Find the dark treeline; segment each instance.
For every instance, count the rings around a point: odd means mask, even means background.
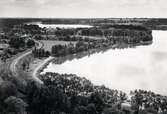
[[[0,26],[1,24],[0,28],[2,28],[5,32],[9,32],[7,31],[9,30],[15,26],[16,25],[23,24],[27,22],[30,22],[39,21],[39,19],[30,19],[26,18],[28,19],[24,18],[20,19],[22,18],[18,19],[20,18],[1,18],[0,21]]]
[[[74,41],[83,40],[88,41],[89,37],[89,36],[93,36],[94,38],[91,39],[98,40],[98,38],[96,39],[95,37],[103,37],[100,39],[106,38],[107,40],[111,40],[115,42],[119,42],[134,43],[138,43],[148,41],[152,41],[152,32],[146,28],[142,26],[123,25],[113,25],[113,27],[108,27],[105,29],[100,27],[100,28],[95,27],[91,28],[86,28],[80,29],[82,28],[74,29],[65,29],[57,28],[53,30],[53,31],[46,28],[41,28],[37,25],[29,25],[25,24],[23,25],[19,25],[14,27],[10,33],[13,37],[14,36],[18,37],[19,36],[14,34],[17,33],[18,33],[22,35],[27,34],[31,34],[30,36],[38,40],[46,39],[50,39],[49,36],[50,35],[54,35],[52,39],[67,41]],[[84,39],[83,37],[84,35]]]
[[[34,53],[35,57],[46,57],[50,55],[59,57],[60,56],[65,56],[71,54],[80,53],[78,52],[88,51],[92,49],[97,49],[110,48],[119,48],[123,43],[127,48],[127,45],[132,45],[132,48],[135,44],[138,45],[143,45],[143,43],[145,43],[150,42],[148,43],[149,45],[151,41],[152,43],[152,36],[147,36],[132,38],[134,37],[128,38],[130,37],[118,37],[120,38],[114,37],[109,37],[106,39],[97,39],[99,40],[94,39],[86,38],[88,37],[83,38],[79,38],[75,36],[69,37],[71,36],[68,36],[62,39],[61,37],[61,40],[66,41],[76,41],[76,44],[70,43],[67,45],[56,45],[52,46],[51,52],[46,51],[43,49],[36,49],[36,47],[33,51],[33,55]]]
[[[62,36],[75,35],[77,31],[76,29],[65,29],[57,28],[54,33],[56,36]]]
[[[41,48],[40,49],[34,48],[32,52],[33,55],[35,55],[33,56],[38,58],[45,57],[49,57],[50,56],[50,52],[49,51],[45,51],[45,49]]]
[[[65,29],[59,28],[52,30],[51,31],[46,29],[45,31],[44,29],[45,33],[45,34],[50,35],[54,35],[58,37],[69,36],[79,35],[88,36],[96,36],[105,37],[111,35],[109,36],[115,37],[120,36],[124,37],[122,36],[137,37],[143,37],[139,35],[141,34],[150,35],[151,35],[151,30],[150,30],[143,26],[126,25],[115,25],[109,26],[109,25],[107,26],[106,24],[106,27],[99,27],[85,28],[69,29]]]
[[[65,56],[67,55],[76,53],[90,50],[91,49],[97,49],[102,48],[100,49],[111,47],[109,48],[114,48],[114,47],[116,44],[118,48],[120,44],[121,45],[123,44],[127,45],[131,45],[128,43],[136,44],[141,43],[142,46],[143,43],[141,42],[148,42],[146,41],[152,42],[152,36],[151,38],[147,37],[145,38],[137,38],[133,39],[135,38],[130,39],[124,38],[115,38],[95,40],[82,39],[82,40],[76,42],[76,44],[73,44],[71,43],[67,45],[58,45],[52,46],[51,54],[54,56]]]
[[[161,18],[157,19],[151,19],[145,22],[145,24],[150,25],[148,24],[153,25],[167,25],[167,19],[165,18]]]
[[[9,44],[10,46],[17,49],[25,47],[25,40],[22,38],[16,37],[14,37],[10,39]]]
[[[93,28],[82,29],[80,32],[81,35],[88,36],[103,36],[103,29],[100,29],[95,27]]]
[[[52,46],[52,49],[50,53],[54,56],[65,56],[69,54],[72,54],[84,51],[88,51],[90,49],[104,48],[111,47],[115,45],[117,45],[119,48],[119,45],[126,44],[126,45],[133,44],[139,44],[143,45],[145,43],[149,43],[149,45],[152,41],[152,33],[150,30],[144,29],[141,30],[142,27],[139,27],[138,30],[134,29],[136,27],[132,27],[130,26],[131,29],[134,28],[132,29],[134,30],[122,29],[102,29],[104,30],[94,27],[95,28],[79,29],[76,34],[75,36],[74,33],[75,32],[77,31],[74,29],[68,30],[70,29],[63,30],[65,29],[56,29],[55,31],[59,32],[61,33],[56,33],[56,37],[58,34],[58,36],[57,40],[62,41],[76,41],[76,45],[71,43],[67,45],[58,45]],[[45,52],[43,49],[41,50],[35,50],[33,51],[36,57],[38,54],[38,57],[46,57]],[[89,36],[92,36],[97,37],[95,36],[105,37],[103,38],[98,39],[94,38],[89,38]],[[42,39],[42,37],[38,36],[36,36],[36,39]]]
[[[97,36],[108,37],[112,38],[116,37],[120,38],[122,37],[128,39],[135,38],[133,39],[138,38],[142,38],[140,39],[148,37],[150,38],[152,37],[152,33],[151,30],[142,30],[130,29],[130,30],[128,29],[123,29],[119,28],[121,29],[110,28],[106,29],[92,28],[87,28],[89,29],[84,29],[80,30],[79,34],[85,36]],[[125,27],[126,28],[127,24]]]
[[[89,81],[85,78],[81,78],[75,75],[71,74],[67,75],[68,74],[47,73],[39,76],[39,77],[43,82],[43,84],[40,84],[33,81],[27,81],[27,84],[25,88],[25,92],[21,93],[18,89],[17,85],[16,85],[11,81],[6,81],[0,84],[0,113],[8,114],[11,113],[21,113],[26,112],[30,114],[50,114],[54,113],[59,114],[166,114],[167,108],[167,97],[162,95],[156,94],[150,91],[139,90],[131,91],[129,100],[127,96],[124,92],[107,88],[104,86],[96,86]],[[129,105],[124,104],[127,102]]]
[[[106,47],[112,46],[112,41],[106,40],[102,40],[100,41],[89,42],[79,41],[75,43],[77,44],[73,44],[71,43],[67,45],[58,45],[52,46],[52,50],[51,52],[53,56],[59,56],[57,57],[61,56],[65,56],[71,54],[79,53],[80,52],[87,51],[91,49],[108,48]]]
[[[115,24],[111,25],[103,25],[99,27],[105,29],[111,28],[120,29],[136,30],[142,31],[146,31],[149,29],[147,27],[139,25],[120,25]]]
[[[136,90],[130,93],[131,95],[131,102],[133,107],[131,108],[133,108],[137,111],[135,112],[138,112],[143,109],[152,109],[152,112],[156,113],[160,112],[164,112],[162,113],[165,114],[167,113],[167,96],[163,96],[159,94],[156,94],[150,91],[138,90]]]
[[[116,42],[116,41],[120,41],[128,43],[140,43],[141,41],[145,42],[146,41],[152,41],[152,32],[150,31],[140,31],[132,30],[128,30],[116,29],[118,30],[112,29],[106,29],[104,30],[92,28],[90,29],[84,29],[80,30],[80,32],[78,36],[77,35],[75,36],[70,36],[68,35],[63,37],[59,37],[58,40],[69,41],[76,41],[80,40],[87,41],[91,41],[91,42],[99,40],[112,40]],[[95,37],[101,37],[101,39],[96,39]],[[89,36],[93,36],[94,38],[89,38]],[[82,37],[83,36],[85,37]]]
[[[25,51],[23,50],[29,49],[35,46],[35,41],[32,39],[25,39],[18,36],[13,36],[13,38],[12,36],[8,42],[9,46],[9,47],[3,50],[3,54],[1,56],[1,61],[2,59],[5,63],[6,59],[7,59],[13,56],[14,55],[15,55],[20,52]]]
[[[34,39],[30,38],[25,38],[17,36],[13,36],[12,39],[11,37],[8,43],[10,46],[10,48],[18,49],[25,48],[33,48],[31,47],[35,46],[35,42]]]
[[[34,32],[34,34],[35,34],[39,33],[40,29],[38,26],[32,25],[19,25],[19,21],[17,25],[14,24],[10,29],[9,27],[9,30],[5,32],[6,31],[3,31],[0,37],[0,41],[2,41],[7,44],[9,44],[9,46],[5,49],[3,51],[2,56],[1,54],[2,58],[0,58],[4,61],[6,61],[7,58],[9,58],[18,53],[27,50],[25,49],[33,48],[31,47],[35,46],[35,42],[32,36]],[[10,24],[10,21],[9,22]],[[17,21],[16,22],[17,24]]]
[[[75,44],[73,44],[71,43],[67,45],[56,45],[52,47],[52,51],[51,52],[53,56],[65,56],[70,54],[74,54],[79,52],[88,51],[88,49],[93,49],[95,46],[94,47],[92,43],[82,42],[84,41],[79,41]]]
[[[43,102],[44,102],[50,102],[45,99],[45,101],[40,100],[42,99],[33,99],[38,103],[32,106],[32,108],[33,108],[40,105],[40,109],[37,109],[45,112],[49,112],[56,111],[56,113],[65,112],[63,113],[72,114],[99,114],[103,113],[104,109],[113,105],[119,102],[121,102],[120,103],[125,101],[127,97],[126,94],[120,91],[115,90],[111,90],[103,86],[95,86],[88,80],[84,78],[77,77],[76,75],[63,75],[51,73],[46,73],[48,74],[42,75],[39,77],[44,81],[44,85],[49,88],[51,89],[52,87],[52,92],[48,95],[52,95],[48,97],[47,97],[47,93],[45,93],[46,96],[43,95],[43,97],[48,98],[52,98],[58,94],[59,96],[59,100],[54,102],[53,103],[54,99],[51,100],[49,107],[47,104],[47,110],[45,105],[44,107]],[[37,93],[33,91],[32,94],[33,94]],[[29,102],[32,103],[32,102],[33,101]],[[55,107],[60,107],[58,108]]]
[[[61,41],[72,41],[70,42],[75,41],[80,41],[91,42],[99,40],[104,40],[102,39],[92,39],[86,36],[85,37],[79,36],[66,36],[62,37],[59,37],[58,40]]]
[[[25,33],[28,34],[34,35],[37,34],[42,34],[42,31],[41,33],[42,29],[42,27],[41,29],[38,25],[34,25],[30,24],[31,25],[24,24],[22,27],[22,31],[23,29]]]
[[[158,18],[160,19],[156,18],[158,19],[149,19],[148,21],[144,22],[144,25],[153,30],[167,30],[167,19],[163,18]]]

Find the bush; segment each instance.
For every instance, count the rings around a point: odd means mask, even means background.
[[[35,41],[31,39],[27,39],[29,40],[26,42],[27,47],[31,48],[31,47],[35,46]]]
[[[9,45],[14,48],[18,49],[24,47],[25,45],[25,40],[22,38],[16,37],[12,37],[9,42]]]
[[[8,97],[7,100],[6,98],[4,102],[7,106],[6,111],[9,112],[13,112],[11,113],[16,112],[18,112],[16,113],[21,112],[25,112],[26,111],[26,107],[28,106],[22,99],[12,96]]]
[[[103,114],[126,114],[122,111],[117,109],[107,108],[103,110]]]
[[[4,81],[6,82],[2,82],[0,85],[0,99],[3,100],[10,96],[17,96],[17,88],[12,82]]]

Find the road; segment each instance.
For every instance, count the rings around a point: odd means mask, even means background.
[[[11,63],[10,66],[10,70],[14,76],[17,76],[18,75],[17,70],[17,66],[20,60],[25,57],[31,54],[32,52],[32,50],[27,50],[29,51],[24,52],[19,56],[14,59]]]
[[[34,79],[40,83],[44,83],[36,76],[38,75],[38,71],[40,71],[47,63],[53,59],[55,58],[53,57],[49,56],[51,57],[46,58],[37,68],[35,68],[32,74],[33,78]]]
[[[12,73],[13,76],[18,77],[19,75],[19,70],[17,68],[18,64],[19,66],[20,60],[21,60],[25,58],[29,55],[32,54],[32,49],[30,49],[26,51],[17,55],[11,62],[9,65],[9,68]],[[39,41],[37,41],[35,40],[36,45],[38,49],[42,48],[43,47],[43,43]]]

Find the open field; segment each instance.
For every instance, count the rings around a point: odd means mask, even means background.
[[[55,45],[66,45],[70,43],[70,42],[64,41],[60,41],[50,40],[41,40],[41,41],[44,45],[44,47],[43,48],[48,51],[51,51],[52,46]],[[72,43],[76,44],[75,43],[77,42],[71,42]]]

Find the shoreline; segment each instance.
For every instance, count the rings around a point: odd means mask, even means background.
[[[38,82],[42,84],[44,83],[39,79],[39,74],[40,74],[42,69],[45,67],[46,67],[46,64],[47,66],[50,62],[51,61],[56,58],[53,57],[51,56],[45,59],[40,63],[40,62],[36,64],[40,64],[32,71],[32,77]]]
[[[35,72],[33,76],[37,77],[38,79],[40,74],[40,73],[44,72],[43,71],[51,62],[55,64],[59,64],[59,65],[65,62],[66,61],[70,61],[74,59],[79,59],[87,56],[91,56],[92,54],[99,53],[103,53],[109,50],[110,49],[114,49],[112,50],[116,49],[129,48],[135,48],[136,46],[140,46],[151,45],[152,43],[152,41],[148,41],[150,42],[147,42],[143,44],[144,43],[132,44],[125,44],[122,46],[121,46],[118,44],[111,45],[107,47],[103,47],[95,49],[91,49],[87,51],[79,52],[74,54],[70,54],[66,56],[54,57],[50,57],[44,60],[45,61],[32,72]]]

